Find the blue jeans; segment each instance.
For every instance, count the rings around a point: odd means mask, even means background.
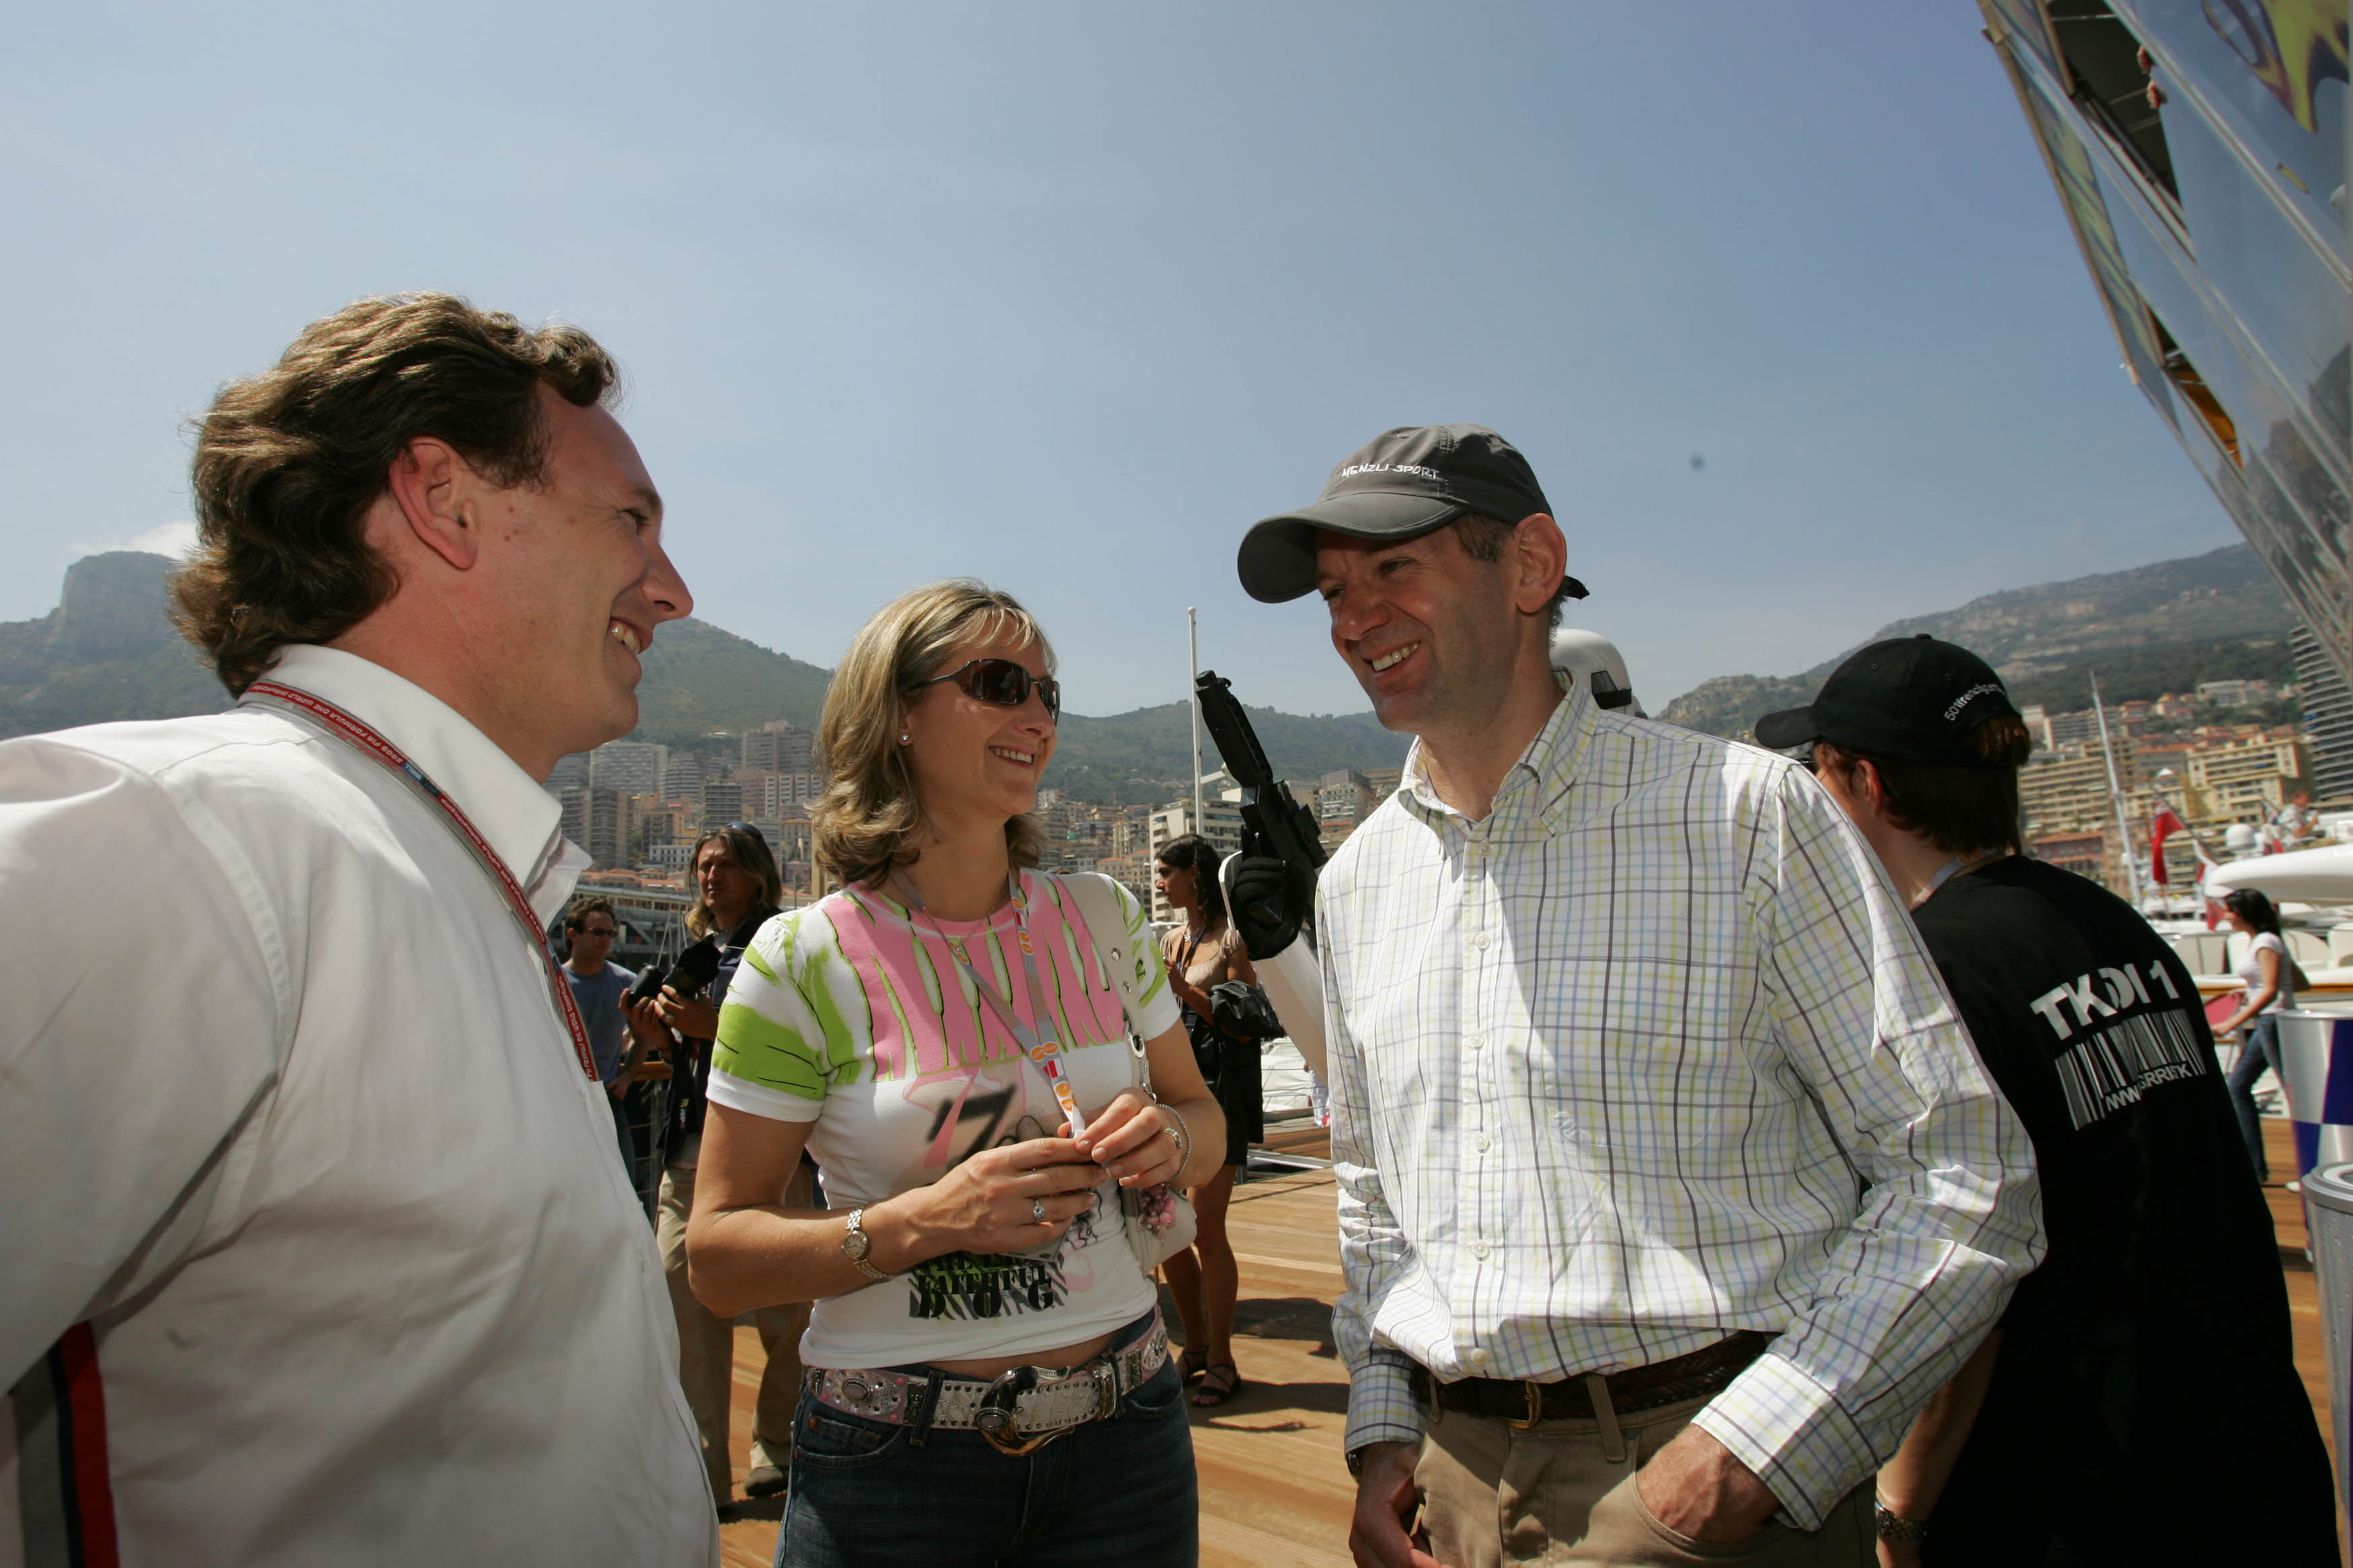
[[[2260,1181],[2269,1179],[2259,1115],[2253,1094],[2253,1084],[2267,1067],[2277,1076],[2281,1067],[2276,1016],[2263,1015],[2246,1033],[2242,1051],[2227,1079],[2229,1093],[2252,1162]]]
[[[1180,1373],[1173,1356],[1155,1375],[1126,1396],[1116,1417],[1082,1425],[1025,1457],[1002,1455],[976,1431],[933,1429],[917,1447],[906,1427],[847,1415],[804,1394],[795,1415],[787,1508],[777,1540],[776,1568],[935,1568],[962,1564],[1029,1568],[1194,1568],[1199,1553],[1197,1479]],[[1150,1328],[1150,1313],[1113,1335],[1113,1347],[1132,1342]]]

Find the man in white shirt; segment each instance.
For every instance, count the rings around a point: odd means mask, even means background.
[[[428,295],[364,300],[309,327],[271,370],[223,389],[199,430],[193,474],[201,543],[174,586],[182,623],[241,704],[216,716],[90,727],[0,744],[0,906],[10,917],[11,1005],[0,1017],[0,1190],[20,1195],[0,1221],[0,1365],[15,1418],[0,1425],[0,1561],[187,1564],[716,1563],[716,1524],[674,1372],[675,1344],[659,1259],[623,1169],[581,1025],[543,941],[586,862],[539,784],[559,759],[632,729],[642,649],[691,600],[660,547],[660,499],[607,401],[615,367],[589,337]],[[108,908],[100,931],[70,916],[97,895]]]
[[[1475,1568],[1508,1562],[1868,1563],[1874,1549],[1868,1480],[1920,1406],[1973,1349],[2042,1246],[2027,1141],[1978,1064],[1904,910],[1841,810],[1792,763],[1598,706],[1580,682],[1564,693],[1549,665],[1550,631],[1570,580],[1563,536],[1525,458],[1493,431],[1463,425],[1390,430],[1341,463],[1315,504],[1257,524],[1240,551],[1243,585],[1263,602],[1321,595],[1337,649],[1388,727],[1418,736],[1401,786],[1335,855],[1317,890],[1344,1270],[1335,1335],[1352,1380],[1346,1448],[1360,1485],[1350,1543],[1360,1564]]]

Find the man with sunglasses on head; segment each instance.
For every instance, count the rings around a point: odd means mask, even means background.
[[[1951,1376],[2040,1250],[2025,1136],[1978,1067],[1926,956],[1855,829],[1793,763],[1599,706],[1586,682],[1556,682],[1549,646],[1568,579],[1566,541],[1525,459],[1491,429],[1460,425],[1390,430],[1343,461],[1314,504],[1257,523],[1239,554],[1243,586],[1262,602],[1322,596],[1334,645],[1387,727],[1416,735],[1400,787],[1335,853],[1316,891],[1344,1276],[1334,1333],[1352,1378],[1345,1447],[1359,1485],[1350,1545],[1366,1568],[1489,1568],[1505,1562],[1866,1563],[1873,1549],[1870,1479],[1930,1394]]]
[[[2289,1310],[2272,1221],[2243,1151],[2191,974],[2137,912],[2095,883],[2022,856],[2018,773],[2032,742],[1997,672],[1965,648],[1923,636],[1866,646],[1831,676],[1811,705],[1759,719],[1760,743],[1805,751],[1824,788],[1857,824],[1907,905],[1988,1067],[2032,1138],[2049,1236],[2048,1258],[2019,1289],[1997,1329],[1927,1408],[1878,1482],[1886,1560],[1981,1568],[2044,1563],[2250,1563],[2274,1568],[2338,1562],[2330,1475],[2312,1408],[2292,1361]]]

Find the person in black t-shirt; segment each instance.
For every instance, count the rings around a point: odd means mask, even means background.
[[[1841,665],[1810,707],[1768,715],[1756,726],[1759,742],[1782,749],[1810,743],[1813,771],[1870,840],[1913,915],[1988,1068],[2031,1132],[2041,1176],[2049,1250],[1987,1342],[1925,1412],[1879,1479],[1882,1563],[2019,1565],[2248,1562],[2267,1567],[2338,1563],[2332,1479],[2311,1406],[2293,1364],[2287,1300],[2271,1218],[2239,1140],[2199,995],[2188,970],[2132,908],[2090,881],[2021,856],[2017,772],[2031,743],[1996,673],[1966,649],[1924,637],[1874,643]]]

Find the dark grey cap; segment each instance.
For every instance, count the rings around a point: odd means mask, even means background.
[[[1469,512],[1512,523],[1551,508],[1524,456],[1494,431],[1473,424],[1391,428],[1350,455],[1334,469],[1315,503],[1262,521],[1251,527],[1239,549],[1238,570],[1244,589],[1261,602],[1283,603],[1314,591],[1315,533],[1324,530],[1362,538],[1404,540],[1430,531]],[[1570,579],[1571,595],[1584,597],[1582,586]]]

